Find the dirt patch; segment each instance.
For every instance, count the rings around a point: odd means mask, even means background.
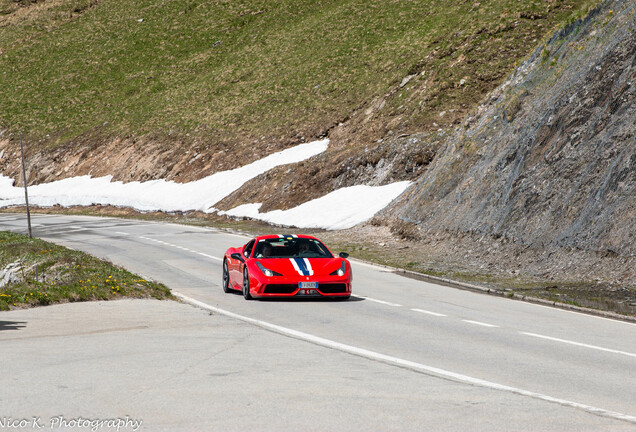
[[[75,142],[42,151],[34,151],[28,137],[23,138],[27,163],[27,178],[30,185],[59,180],[64,178],[86,175],[97,177],[112,175],[114,180],[127,182],[163,179],[183,183],[199,179],[220,171],[230,170],[250,163],[271,153],[291,146],[297,143],[292,139],[269,140],[265,138],[252,140],[250,146],[239,146],[234,138],[212,143],[197,137],[170,137],[156,135],[109,137],[97,132],[81,136]],[[15,186],[23,186],[20,165],[20,151],[18,135],[0,136],[0,171],[3,175],[15,178]],[[96,144],[107,140],[107,145]]]
[[[405,180],[412,180],[424,171],[434,157],[437,147],[436,134],[421,133],[412,135],[389,138],[363,146],[346,146],[332,143],[327,151],[305,161],[295,164],[280,166],[251,180],[238,190],[215,205],[219,209],[228,210],[241,204],[259,202],[263,204],[259,211],[264,212],[280,209],[289,209],[307,201],[321,197],[334,190],[360,184],[377,186]]]

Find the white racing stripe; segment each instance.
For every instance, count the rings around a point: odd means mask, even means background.
[[[252,324],[277,333],[343,352],[422,373],[447,379],[457,382],[507,392],[586,411],[593,414],[636,424],[636,417],[631,415],[604,409],[535,392],[488,381],[403,359],[348,345],[313,335],[244,316],[215,307],[173,291],[175,296],[192,305]]]
[[[294,259],[293,258],[289,258],[290,261],[296,271],[299,275],[304,276],[303,272],[300,269],[298,265]]]
[[[310,263],[308,259],[306,258],[304,258],[305,265],[308,271],[310,276],[312,276],[314,275],[313,268],[312,268]]]
[[[533,337],[552,341],[559,342],[581,347],[588,348],[611,353],[625,355],[625,356],[636,357],[636,353],[633,353],[622,351],[601,347],[562,339],[537,334],[533,333],[523,332],[518,332],[521,334]]]

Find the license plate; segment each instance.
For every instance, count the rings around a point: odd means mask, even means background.
[[[318,282],[299,282],[299,288],[302,289],[314,289],[318,288]]]

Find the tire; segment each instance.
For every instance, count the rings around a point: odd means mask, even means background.
[[[230,286],[229,277],[229,271],[228,267],[227,260],[223,260],[223,270],[222,281],[223,291],[228,294],[231,290],[229,284]]]
[[[246,300],[252,300],[253,298],[250,293],[249,286],[249,276],[247,268],[244,269],[243,282],[243,290],[242,288],[243,295]]]

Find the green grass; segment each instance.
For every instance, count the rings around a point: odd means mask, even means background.
[[[37,239],[30,239],[26,236],[14,233],[0,231],[0,269],[4,269],[11,264],[17,264],[22,268],[17,273],[19,279],[0,288],[0,310],[5,310],[67,302],[98,300],[110,300],[124,297],[165,299],[171,297],[170,290],[161,284],[145,280],[125,270],[81,252],[75,251]]]
[[[44,145],[61,145],[84,135],[91,137],[151,133],[161,136],[202,137],[211,142],[243,137],[317,135],[351,114],[356,109],[393,88],[408,74],[420,75],[387,101],[385,115],[404,115],[404,126],[418,127],[436,119],[439,111],[473,105],[551,30],[588,10],[590,0],[503,0],[495,2],[440,0],[277,0],[49,0],[42,2],[0,0],[0,128],[20,129]],[[457,85],[465,77],[467,85]]]

